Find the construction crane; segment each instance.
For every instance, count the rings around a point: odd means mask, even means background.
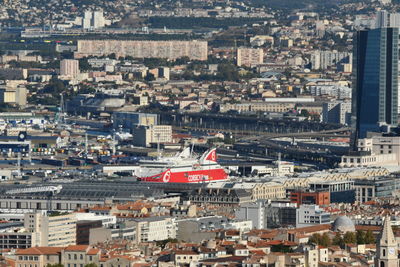
[[[18,194],[37,193],[44,192],[48,194],[46,194],[48,203],[47,204],[47,209],[48,211],[52,211],[52,200],[53,196],[60,193],[62,189],[62,185],[59,185],[55,186],[46,186],[32,187],[15,189],[9,190],[4,193],[10,195]]]

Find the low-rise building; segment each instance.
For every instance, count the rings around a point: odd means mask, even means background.
[[[149,218],[136,219],[132,221],[135,223],[136,229],[136,241],[139,243],[143,242],[165,240],[171,238],[176,238],[176,224],[173,218],[169,217],[147,217]]]
[[[326,224],[330,223],[330,213],[326,212],[321,208],[317,205],[302,205],[297,209],[296,228],[309,226],[322,224]]]

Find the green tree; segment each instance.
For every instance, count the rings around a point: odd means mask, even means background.
[[[364,231],[358,230],[356,233],[356,238],[357,244],[366,244],[366,233]]]
[[[343,240],[345,244],[355,244],[357,242],[356,235],[355,233],[351,232],[346,232],[343,237]]]
[[[343,247],[344,245],[344,241],[341,235],[339,234],[341,233],[336,233],[336,234],[332,241],[332,244],[338,246]]]
[[[319,245],[321,240],[321,235],[317,233],[314,234],[310,237],[308,242],[311,244],[314,244]]]
[[[56,78],[52,78],[48,84],[43,88],[43,93],[48,93],[54,95],[52,96],[57,95],[57,96],[63,92],[66,88],[64,83],[60,80]]]
[[[330,246],[332,243],[332,242],[328,234],[326,233],[325,233],[322,235],[321,235],[317,233],[315,234],[314,234],[310,237],[309,242],[310,244],[314,244],[319,245],[326,247]]]
[[[96,267],[98,266],[94,263],[91,263],[84,265],[84,267]]]
[[[79,66],[80,70],[84,71],[91,70],[92,68],[90,64],[88,62],[88,58],[86,57],[79,59]]]
[[[324,233],[321,237],[319,246],[320,245],[326,247],[330,246],[332,243],[332,242],[328,234],[329,233]]]
[[[47,264],[46,267],[64,267],[64,265],[59,263],[57,264]]]
[[[371,230],[368,230],[365,235],[365,243],[368,244],[374,244],[376,241],[376,239]]]
[[[271,246],[271,251],[274,252],[290,253],[294,251],[288,246],[282,245],[284,244],[278,244],[280,245],[275,245]]]

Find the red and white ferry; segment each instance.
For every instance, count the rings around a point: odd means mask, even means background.
[[[172,157],[166,157],[151,161],[140,161],[140,170],[138,174],[138,180],[148,182],[180,183],[199,183],[224,180],[228,179],[228,175],[224,168],[217,163],[217,155],[215,147],[207,151],[199,158],[193,156],[189,147],[187,147],[180,153]]]

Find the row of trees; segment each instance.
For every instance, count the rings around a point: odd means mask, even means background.
[[[331,239],[327,233],[322,234],[314,234],[310,237],[309,242],[311,244],[321,245],[322,246],[327,247],[331,245],[335,245],[343,247],[347,244],[372,244],[376,242],[376,239],[372,232],[369,229],[367,232],[358,230],[356,233],[352,232],[347,232],[343,235],[338,233]]]

